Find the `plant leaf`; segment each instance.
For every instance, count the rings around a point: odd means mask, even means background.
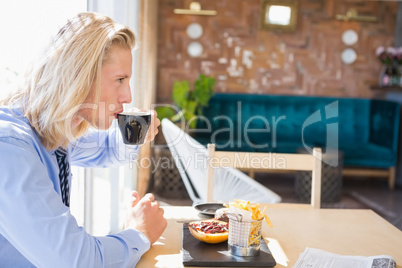
[[[174,82],[172,95],[173,101],[180,107],[178,108],[182,108],[186,106],[186,104],[189,92],[189,84],[187,80],[185,80],[181,82],[178,81]]]
[[[205,77],[207,76],[201,74],[197,80],[195,81],[194,88],[194,98],[199,101],[199,105],[203,106],[207,106],[210,98],[212,97],[213,93],[213,86],[215,83],[215,79],[211,77]]]
[[[195,114],[198,104],[197,101],[190,101],[190,99],[187,103],[186,110],[188,113]]]
[[[157,107],[156,110],[158,119],[161,120],[165,118],[171,119],[176,113],[176,112],[173,108],[165,106],[159,106],[161,107]]]
[[[183,115],[183,110],[181,111],[170,118],[171,121],[174,122],[181,122],[183,119],[184,113]],[[185,117],[184,120],[186,121]]]
[[[189,122],[189,128],[196,128],[197,122],[197,118],[195,114],[188,111],[185,111],[184,116],[186,120],[186,122]]]
[[[208,105],[209,101],[213,94],[213,87],[215,83],[215,79],[212,77],[206,77],[205,75],[201,74],[195,82],[194,87],[192,91],[190,89],[189,82],[186,80],[181,81],[176,81],[173,86],[172,98],[175,103],[181,110],[181,112],[171,117],[171,121],[180,121],[184,119],[186,123],[189,122],[189,128],[195,128],[197,124],[197,115],[202,115],[202,108]]]

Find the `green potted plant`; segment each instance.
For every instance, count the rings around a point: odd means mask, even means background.
[[[186,80],[174,82],[172,94],[173,105],[166,105],[157,107],[156,111],[159,119],[167,118],[176,123],[181,125],[181,127],[186,129],[190,128],[194,129],[197,125],[197,117],[202,115],[202,109],[207,106],[209,101],[213,94],[213,87],[215,83],[215,79],[201,74],[194,83],[193,89],[190,89],[190,83]],[[185,187],[181,179],[180,174],[176,167],[172,156],[166,144],[162,131],[155,137],[154,160],[152,163],[166,163],[167,160],[174,165],[159,165],[153,168],[156,170],[152,177],[155,190],[166,195],[169,191],[166,187],[170,185],[175,185],[175,191],[169,190],[176,198],[182,196],[179,189],[183,189],[186,197],[188,197]]]
[[[186,80],[174,82],[172,96],[173,101],[176,107],[168,106],[161,106],[156,109],[159,119],[167,118],[176,123],[186,123],[186,127],[191,128],[196,128],[197,122],[197,117],[202,115],[202,109],[208,106],[208,103],[213,94],[213,87],[215,83],[215,79],[201,74],[194,84],[193,90],[190,89],[189,82]]]

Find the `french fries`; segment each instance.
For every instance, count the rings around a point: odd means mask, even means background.
[[[259,246],[259,241],[261,238],[261,220],[264,218],[267,223],[269,227],[273,227],[272,223],[269,218],[265,213],[266,209],[266,206],[261,213],[260,204],[258,203],[251,203],[248,201],[236,199],[233,200],[235,201],[228,203],[230,204],[225,206],[229,207],[231,206],[238,209],[242,209],[251,212],[251,216],[252,220],[254,220],[251,224],[249,236],[248,241],[248,246],[255,245],[253,244],[258,244]]]
[[[269,227],[273,227],[272,223],[269,218],[265,213],[266,208],[265,206],[263,212],[261,212],[259,203],[251,203],[248,201],[238,199],[234,199],[234,201],[229,203],[229,206],[231,206],[248,211],[252,213],[252,219],[255,220],[261,220],[263,217],[267,223]]]

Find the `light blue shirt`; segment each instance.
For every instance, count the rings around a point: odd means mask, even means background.
[[[87,233],[83,228],[79,226],[67,207],[63,204],[60,194],[59,169],[54,150],[48,151],[43,147],[36,133],[31,127],[27,119],[16,109],[13,114],[7,107],[0,107],[0,267],[55,267],[59,268],[86,267],[134,267],[141,257],[150,247],[150,242],[141,232],[131,229],[103,237],[95,237]],[[86,167],[104,167],[121,165],[132,161],[138,153],[138,148],[129,148],[117,140],[120,134],[116,126],[107,131],[98,131],[92,130],[86,135],[76,141],[72,141],[67,150],[71,164]]]

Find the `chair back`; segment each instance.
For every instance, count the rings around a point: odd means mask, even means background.
[[[184,184],[188,193],[194,204],[206,202],[229,202],[236,198],[259,203],[277,203],[281,201],[280,196],[235,168],[218,167],[211,170],[208,167],[208,152],[206,147],[197,141],[168,119],[162,119],[162,131]],[[212,179],[212,184],[210,186],[209,200],[207,197],[208,172],[212,172],[216,179]]]
[[[312,176],[311,204],[313,208],[320,208],[321,204],[321,171],[322,157],[321,148],[313,148],[313,154],[304,153],[296,154],[272,153],[253,153],[245,152],[223,151],[215,151],[215,144],[208,144],[208,171],[207,194],[207,200],[210,202],[213,198],[212,196],[214,184],[214,169],[218,167],[221,168],[225,168],[230,167],[238,169],[246,169],[265,171],[273,170],[304,171],[312,171]]]

